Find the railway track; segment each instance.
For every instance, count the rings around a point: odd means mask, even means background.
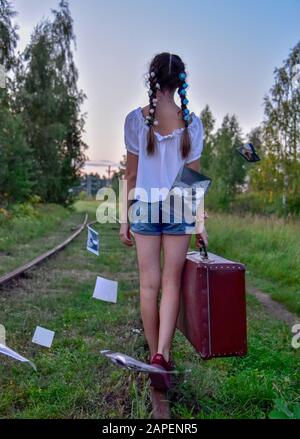
[[[5,274],[0,277],[0,288],[5,285],[23,275],[24,273],[40,264],[63,249],[75,239],[83,230],[87,224],[88,215],[86,212],[85,216],[84,221],[77,227],[75,232],[73,233],[66,239],[55,247],[42,254],[38,256],[32,260],[17,268],[10,272]]]
[[[62,250],[76,238],[83,231],[85,227],[94,225],[98,221],[87,222],[88,218],[88,214],[86,212],[84,220],[68,238],[53,248],[35,258],[10,272],[5,274],[0,277],[0,290],[4,286],[15,280],[31,269],[34,268],[44,262],[49,258],[55,255]],[[150,394],[152,405],[152,418],[157,419],[171,419],[169,404],[167,397],[167,393],[163,391],[154,389],[150,387]]]

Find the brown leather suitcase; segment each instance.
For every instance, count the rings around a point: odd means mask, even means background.
[[[245,288],[245,265],[225,259],[217,255],[205,251],[206,257],[199,252],[188,252],[183,271],[179,313],[177,321],[177,328],[183,333],[203,359],[209,359],[214,357],[233,356],[242,356],[247,354],[247,334]]]

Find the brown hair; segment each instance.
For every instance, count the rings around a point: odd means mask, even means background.
[[[183,75],[186,76],[185,65],[179,56],[168,52],[164,52],[154,56],[154,57],[150,63],[147,78],[147,84],[149,87],[149,104],[150,102],[149,115],[146,119],[146,122],[149,127],[147,142],[147,153],[150,155],[154,154],[155,150],[155,139],[153,125],[155,124],[156,96],[158,86],[162,93],[168,90],[172,92],[178,88],[178,93],[181,100],[181,109],[182,117],[185,123],[185,127],[181,139],[181,153],[183,158],[186,158],[190,152],[191,146],[190,138],[188,129],[189,121],[189,115],[187,107],[186,90],[187,85]],[[179,76],[183,73],[182,77]]]

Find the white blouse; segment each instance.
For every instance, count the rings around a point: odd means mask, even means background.
[[[138,107],[126,115],[124,127],[124,138],[126,149],[132,153],[139,156],[138,163],[136,186],[134,197],[144,201],[153,202],[166,199],[166,192],[170,190],[179,171],[182,166],[195,160],[200,158],[202,152],[204,132],[203,125],[201,119],[192,112],[190,113],[192,120],[188,126],[191,142],[191,149],[189,155],[184,159],[182,159],[180,145],[181,134],[184,129],[183,127],[175,129],[169,135],[162,135],[155,131],[156,143],[155,153],[149,156],[147,153],[147,134],[149,127],[145,123],[145,119],[142,112],[142,108]]]

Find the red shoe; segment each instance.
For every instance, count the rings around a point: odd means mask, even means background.
[[[170,388],[171,384],[170,374],[164,373],[149,373],[149,376],[151,381],[151,385],[155,388],[163,390],[167,390]],[[174,369],[174,365],[170,359],[167,363],[163,356],[163,355],[159,353],[156,353],[153,357],[151,361],[151,365],[153,365],[163,370],[170,371]]]

